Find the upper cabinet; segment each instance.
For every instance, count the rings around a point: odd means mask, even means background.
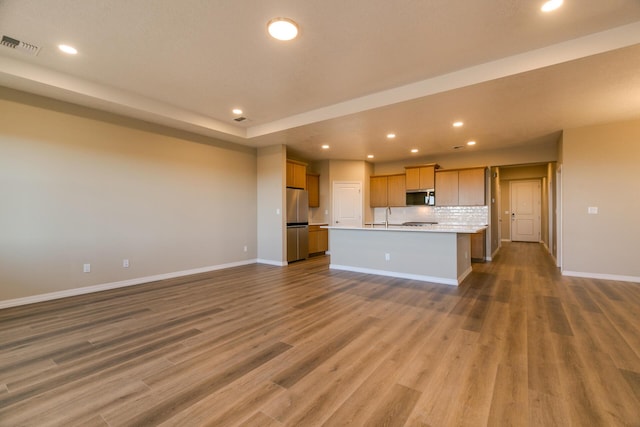
[[[410,191],[434,189],[435,185],[435,171],[439,166],[435,164],[411,167],[405,167],[406,173],[406,191]]]
[[[320,207],[319,188],[319,174],[308,173],[306,176],[306,188],[308,192],[308,203],[309,207]]]
[[[396,174],[398,175],[370,176],[370,207],[381,207],[394,206],[392,207],[406,206],[406,197],[405,174]]]
[[[459,174],[457,170],[452,170],[450,171],[438,171],[435,177],[435,197],[436,206],[454,206],[458,205],[458,199],[459,191],[458,187],[459,183]]]
[[[388,176],[370,176],[370,207],[386,207],[388,199]]]
[[[286,186],[293,188],[306,189],[306,164],[292,160],[287,160],[286,167]]]
[[[435,173],[435,184],[436,206],[480,206],[485,205],[485,172],[486,168],[477,168],[454,170],[439,171]]]
[[[485,205],[485,168],[476,168],[472,169],[459,170],[459,205],[466,206],[478,206]]]
[[[406,179],[404,174],[400,174],[396,175],[389,175],[387,188],[388,196],[387,206],[391,206],[395,207],[406,206]]]

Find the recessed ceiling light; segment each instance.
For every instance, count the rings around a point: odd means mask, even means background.
[[[271,19],[268,23],[267,27],[269,34],[274,38],[278,40],[286,41],[291,40],[297,37],[298,33],[298,24],[294,21],[288,18],[283,18],[280,17]]]
[[[74,55],[78,53],[77,49],[71,46],[63,44],[59,44],[61,45],[58,45],[59,50],[65,53],[72,55]]]
[[[244,113],[243,112],[241,109],[237,108],[236,108],[232,110],[232,113],[236,115],[240,115]]]
[[[453,127],[462,127],[464,123],[461,121],[457,121],[453,123]]]
[[[412,148],[411,153],[416,153],[420,150],[416,149],[413,149]]]
[[[468,140],[467,145],[471,146],[476,144],[476,141],[469,141]]]
[[[366,158],[373,159],[374,157],[374,155],[370,154],[366,156],[368,157]]]
[[[324,149],[329,149],[330,147],[331,146],[324,144],[326,145],[322,145],[321,148]]]
[[[396,134],[394,133],[388,133],[387,136],[388,139],[392,139],[396,137]]]
[[[542,5],[541,10],[544,12],[550,12],[559,8],[563,4],[563,0],[548,0]]]

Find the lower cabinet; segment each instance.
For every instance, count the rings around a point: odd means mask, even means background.
[[[482,231],[471,235],[471,259],[474,261],[479,261],[484,262],[486,257],[486,247],[485,242],[486,230]]]
[[[309,238],[309,254],[321,254],[328,250],[328,230],[319,227],[328,225],[326,224],[321,224],[319,225],[310,225],[308,234]]]

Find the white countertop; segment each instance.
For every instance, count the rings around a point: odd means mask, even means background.
[[[411,232],[449,233],[453,233],[474,234],[486,229],[487,229],[488,225],[470,225],[448,224],[435,224],[416,226],[392,225],[385,227],[384,224],[373,224],[362,227],[341,227],[327,226],[322,228],[332,229],[355,230],[382,232],[392,231]]]

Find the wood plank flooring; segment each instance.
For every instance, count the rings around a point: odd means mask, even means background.
[[[318,257],[286,267],[252,265],[0,311],[0,426],[342,426],[640,426],[640,284],[562,277],[540,244],[506,243],[492,263],[474,264],[473,273],[458,287],[329,270],[327,257]]]

